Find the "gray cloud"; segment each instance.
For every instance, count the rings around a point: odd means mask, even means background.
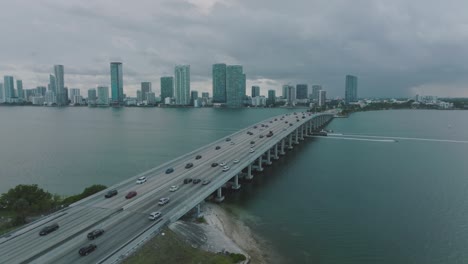
[[[468,96],[467,82],[468,36],[468,18],[464,13],[468,4],[462,1],[442,2],[433,0],[395,1],[371,0],[319,0],[315,1],[299,0],[287,2],[276,0],[172,0],[158,1],[146,0],[132,1],[116,0],[77,1],[45,0],[41,1],[19,0],[4,3],[1,23],[2,41],[0,52],[0,75],[11,74],[23,80],[25,87],[45,85],[54,64],[65,64],[66,86],[86,89],[98,85],[109,85],[109,62],[116,60],[124,62],[124,79],[126,92],[133,96],[141,81],[152,81],[155,88],[159,90],[159,76],[172,75],[175,64],[191,64],[192,89],[211,92],[211,64],[218,62],[243,65],[248,79],[248,85],[260,84],[264,95],[268,89],[279,89],[283,83],[297,83],[322,84],[331,97],[344,96],[344,74],[359,75],[359,92],[361,96],[409,96],[416,93],[457,96]]]

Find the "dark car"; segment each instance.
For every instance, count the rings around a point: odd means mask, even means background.
[[[303,116],[302,119],[305,119],[305,116]]]
[[[259,138],[263,138],[264,136],[263,135],[259,135]]]
[[[253,135],[253,132],[248,131],[247,134],[252,135]]]
[[[104,230],[102,229],[97,229],[87,234],[87,238],[90,240],[92,240],[102,235],[103,233],[104,235]]]
[[[192,168],[193,167],[193,163],[187,163],[185,167],[187,169]]]
[[[286,125],[288,122],[289,121],[285,121]]]
[[[184,179],[183,183],[186,184],[193,182],[192,181],[192,179],[191,178],[188,178]]]
[[[199,179],[194,179],[193,182],[193,184],[197,184],[201,182],[201,180]]]
[[[215,149],[218,150],[222,147],[219,146],[216,146]]]
[[[293,124],[291,123],[288,125],[293,126]]]
[[[254,126],[254,129],[258,128],[256,127],[258,126]]]
[[[82,256],[86,256],[87,255],[95,250],[96,250],[97,246],[94,244],[90,244],[87,246],[83,247],[79,250],[79,254]]]
[[[255,144],[255,141],[251,141],[250,144]]]
[[[59,227],[60,226],[56,223],[55,223],[53,224],[52,224],[48,226],[46,226],[42,229],[41,230],[39,234],[40,236],[44,236],[58,229]]]
[[[219,164],[215,162],[211,164],[211,167],[217,167]]]
[[[114,189],[115,190],[110,190],[105,194],[105,198],[110,198],[118,194],[118,191]]]
[[[201,155],[197,155],[195,159],[198,160],[202,158],[202,156]]]
[[[169,168],[164,172],[167,174],[169,174],[173,172],[175,170],[173,168]]]
[[[266,135],[266,137],[270,137],[274,135],[271,133],[270,133]]]
[[[125,197],[126,199],[130,199],[136,196],[137,194],[137,192],[135,191],[130,191]]]
[[[225,142],[226,141],[227,142],[231,141],[231,138],[226,138]]]
[[[206,185],[210,183],[210,180],[204,180],[202,183],[202,185]]]

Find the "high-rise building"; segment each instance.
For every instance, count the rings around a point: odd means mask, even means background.
[[[56,79],[54,75],[49,75],[49,81],[48,90],[50,91],[54,91],[52,92],[57,93],[56,86]]]
[[[230,107],[241,107],[243,104],[243,100],[245,95],[245,91],[243,94],[243,88],[245,88],[244,84],[245,76],[243,73],[243,67],[240,65],[231,65],[227,66],[226,75],[226,105]]]
[[[141,82],[141,89],[142,101],[147,100],[147,98],[146,94],[152,91],[152,86],[151,82]]]
[[[147,94],[146,101],[147,105],[155,105],[156,103],[156,96],[154,92],[148,92]]]
[[[96,105],[97,101],[97,92],[95,88],[90,88],[92,89],[88,89],[88,105]]]
[[[357,97],[358,81],[356,76],[348,75],[346,75],[345,94],[345,103],[348,104],[351,102],[357,102]]]
[[[296,87],[296,99],[307,99],[308,97],[308,85],[306,84],[297,84]]]
[[[36,91],[35,95],[38,96],[45,96],[47,90],[45,86],[37,86],[35,90],[36,90]],[[54,94],[55,96],[55,92],[52,91]]]
[[[161,100],[164,102],[166,98],[173,98],[174,96],[174,77],[168,76],[164,77],[161,77],[160,79],[161,93]]]
[[[80,94],[80,89],[76,88],[71,88],[69,92],[69,98],[72,102],[74,100],[72,99],[76,96],[79,96]]]
[[[55,93],[52,91],[46,91],[44,98],[44,102],[48,104],[48,105],[57,104],[57,99]]]
[[[283,85],[283,89],[287,88],[286,89],[286,93],[287,105],[290,106],[295,106],[296,104],[296,88],[292,85]]]
[[[209,98],[209,93],[207,92],[202,92],[202,98]]]
[[[177,65],[175,68],[175,99],[176,105],[189,105],[190,103],[190,65]]]
[[[0,103],[3,103],[4,101],[4,90],[3,83],[0,83]]]
[[[226,72],[227,68],[226,64],[221,63],[219,64],[215,64],[212,66],[213,90],[213,102],[216,103],[226,103]]]
[[[4,76],[4,101],[7,102],[12,102],[14,97],[15,97],[14,80],[13,76]]]
[[[63,106],[68,104],[68,97],[66,89],[65,91],[64,80],[64,66],[62,65],[54,65],[55,88],[56,90],[55,94],[56,96],[56,102],[58,106]]]
[[[313,85],[312,88],[312,101],[317,102],[318,102],[319,96],[319,91],[322,90],[322,86],[320,85]]]
[[[97,101],[97,105],[104,106],[108,106],[109,104],[109,87],[105,86],[98,86],[97,89],[97,94],[98,98]]]
[[[283,85],[282,88],[282,97],[283,99],[287,99],[287,93],[288,85]]]
[[[198,98],[198,91],[193,90],[192,92],[191,90],[191,94],[190,103],[192,105],[194,105],[194,103]]]
[[[112,102],[111,102],[113,106],[119,106],[123,105],[124,101],[123,84],[123,74],[122,63],[120,62],[111,62],[110,64],[111,80],[111,88]]]
[[[18,98],[24,99],[24,95],[23,86],[22,80],[18,80],[16,81],[17,87],[17,92]]]
[[[260,96],[260,87],[258,86],[252,86],[251,89],[251,97],[253,98],[259,96]]]
[[[326,102],[326,91],[324,90],[320,90],[319,92],[319,96],[318,105],[320,106],[324,106]]]
[[[142,95],[142,91],[141,90],[137,90],[136,94],[137,98],[137,102],[142,102],[143,100]]]
[[[272,89],[268,90],[268,100],[267,105],[274,105],[276,101],[276,91]]]
[[[247,103],[246,98],[247,100],[246,89],[246,74],[244,73],[243,72],[242,77],[241,86],[242,84],[241,91],[241,96],[242,104],[246,104]]]

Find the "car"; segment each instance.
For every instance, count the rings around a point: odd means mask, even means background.
[[[87,238],[90,240],[93,240],[98,237],[102,235],[103,233],[104,235],[104,230],[102,229],[97,229],[87,234]]]
[[[230,145],[235,145],[235,142],[231,142]]]
[[[222,147],[219,146],[216,146],[215,149],[218,150]]]
[[[230,168],[229,166],[224,166],[222,170],[224,172],[228,171]]]
[[[41,230],[39,234],[40,236],[44,236],[49,234],[50,233],[56,231],[59,227],[60,226],[56,223],[54,223],[48,226],[46,226],[42,229]]]
[[[192,168],[193,167],[193,163],[187,163],[185,167],[187,169]]]
[[[170,187],[170,192],[174,192],[178,190],[179,188],[179,186],[178,185],[174,185]]]
[[[219,165],[219,164],[215,162],[211,164],[211,167],[215,167]]]
[[[145,176],[141,176],[143,177],[139,177],[136,182],[137,184],[141,184],[146,182],[147,180]]]
[[[274,121],[277,121],[279,119],[275,118]]]
[[[158,211],[159,212],[153,212],[149,215],[148,219],[153,221],[161,217],[162,215],[162,213]]]
[[[273,123],[273,121],[270,121],[270,123]]]
[[[256,151],[252,148],[250,148],[249,152],[252,153]]]
[[[270,137],[274,135],[271,133],[270,133],[266,135],[266,137]]]
[[[286,125],[288,122],[289,121],[285,121]]]
[[[233,162],[234,164],[239,163],[239,160],[238,159],[234,159]]]
[[[198,155],[194,158],[197,160],[201,159],[203,157],[200,155]]]
[[[248,131],[247,134],[252,135],[253,135],[253,132]]]
[[[256,145],[255,144],[251,144],[250,147],[250,148],[254,148]]]
[[[87,255],[95,250],[96,250],[97,246],[94,244],[90,244],[87,246],[83,247],[79,250],[79,254],[82,256],[86,256]]]
[[[137,194],[137,192],[135,191],[130,191],[125,197],[126,199],[130,199],[136,196]]]
[[[255,141],[251,141],[250,144],[255,144]]]
[[[218,165],[222,167],[226,165],[226,162],[222,162]]]
[[[169,168],[164,172],[167,174],[169,174],[173,172],[175,170],[173,168]]]
[[[158,203],[161,207],[162,206],[166,204],[170,201],[170,199],[166,197],[162,197],[164,198],[160,198]]]
[[[201,182],[201,180],[199,179],[194,179],[193,182],[193,184],[197,184]]]
[[[202,185],[206,185],[210,183],[212,181],[208,180],[204,180],[202,183]]]
[[[293,126],[293,124],[291,123],[288,125]]]
[[[259,135],[259,138],[264,138],[264,136],[263,135]]]
[[[105,194],[105,198],[110,198],[118,194],[118,191],[114,189],[112,190],[110,190]]]
[[[305,116],[302,116],[302,119],[305,119]]]
[[[256,126],[252,127],[255,129],[258,127]]]
[[[227,142],[231,141],[231,138],[226,138],[225,141]]]
[[[192,183],[192,179],[191,178],[187,178],[185,179],[184,179],[183,183],[186,184],[190,183],[191,181]]]
[[[261,123],[261,127],[264,127],[266,125],[262,124]]]

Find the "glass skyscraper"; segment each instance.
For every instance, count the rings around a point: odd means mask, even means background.
[[[319,91],[322,90],[322,86],[320,85],[313,85],[312,88],[312,98],[311,98],[314,102],[318,102],[319,98]]]
[[[177,65],[175,68],[175,101],[176,105],[189,105],[190,103],[190,65]]]
[[[164,103],[165,98],[173,98],[174,96],[174,77],[168,76],[164,77],[161,77],[160,79],[161,93],[161,101],[163,101]]]
[[[357,91],[358,81],[356,76],[348,75],[346,75],[345,94],[345,103],[348,104],[351,102],[357,102]]]
[[[24,97],[23,85],[22,80],[18,80],[16,81],[17,87],[17,97],[23,99]]]
[[[99,86],[97,89],[97,97],[98,97],[97,101],[97,105],[104,106],[108,106],[109,104],[109,88],[106,86]]]
[[[68,103],[68,97],[65,90],[64,81],[64,66],[62,65],[54,65],[54,70],[55,84],[56,94],[55,92],[56,97],[57,105],[61,106],[69,104]]]
[[[120,62],[111,62],[110,65],[111,77],[111,81],[112,105],[117,106],[122,105],[124,100],[123,87],[123,76],[122,63]]]
[[[240,65],[231,65],[227,66],[226,75],[226,105],[229,107],[241,107],[243,104],[243,100],[245,96],[245,74],[243,74],[243,67]]]
[[[308,85],[306,84],[297,84],[296,87],[296,99],[307,99],[308,97],[307,92],[308,94]]]
[[[152,88],[151,90],[151,82],[141,82],[141,88],[142,100],[147,100],[147,93],[151,92]]]
[[[219,64],[214,64],[212,68],[213,88],[213,103],[226,103],[226,71],[227,67],[226,64],[221,63]]]
[[[260,87],[258,86],[252,86],[251,89],[251,97],[253,98],[259,96],[260,96]]]
[[[4,76],[4,85],[3,83],[4,89],[4,101],[6,102],[10,102],[13,97],[15,97],[14,84],[14,80],[13,76]]]
[[[271,89],[272,90],[268,90],[268,100],[267,105],[274,105],[276,101],[276,91]]]

